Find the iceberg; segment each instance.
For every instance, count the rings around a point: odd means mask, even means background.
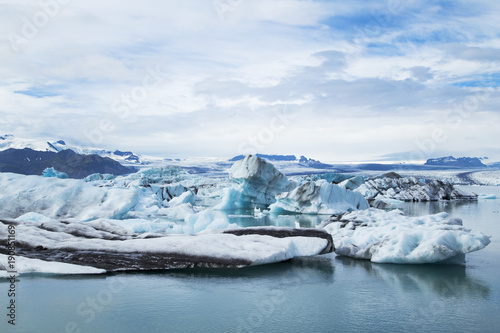
[[[451,183],[438,180],[434,180],[428,181],[424,180],[420,180],[414,177],[401,177],[398,173],[391,172],[381,176],[366,180],[363,184],[353,190],[360,193],[371,203],[378,200],[391,199],[402,201],[429,201],[452,200],[477,200],[477,195],[454,187]]]
[[[7,237],[7,225],[16,224],[16,232],[23,238],[17,243],[16,256],[22,260],[24,265],[22,272],[44,272],[65,271],[97,273],[106,271],[143,270],[204,267],[213,268],[225,267],[238,268],[253,265],[259,265],[285,261],[295,257],[318,255],[331,252],[333,248],[331,236],[325,231],[310,229],[272,228],[248,228],[243,231],[231,230],[212,230],[193,235],[130,234],[120,227],[105,223],[71,223],[54,220],[43,222],[7,220],[0,220],[0,238]],[[0,272],[6,272],[5,259],[2,255],[0,259]],[[41,261],[53,263],[44,266]],[[74,265],[62,267],[62,263]]]
[[[351,191],[343,187],[329,183],[325,180],[321,180],[316,183],[311,181],[305,183],[288,192],[284,192],[276,196],[276,203],[270,205],[271,212],[278,213],[324,214],[339,214],[354,210],[370,208],[365,198],[359,193]]]
[[[62,179],[68,179],[68,175],[66,173],[55,170],[56,169],[52,167],[50,168],[46,168],[43,172],[43,177],[54,177]]]
[[[352,212],[331,218],[323,222],[319,227],[329,232],[332,236],[337,255],[369,260],[379,263],[410,264],[436,263],[448,260],[452,262],[463,258],[465,254],[482,249],[490,243],[490,237],[478,232],[474,232],[462,226],[462,220],[455,218],[450,218],[447,213],[416,217],[405,216],[400,210],[387,211],[371,208],[366,210]]]
[[[64,218],[69,219],[73,218],[81,221],[85,221],[100,218],[120,219],[138,204],[141,194],[139,190],[134,188],[111,188],[94,186],[82,180],[69,179],[49,178],[38,176],[29,176],[7,173],[0,173],[0,217],[16,218],[26,213],[35,212],[53,218]]]
[[[236,162],[229,171],[229,176],[232,183],[232,187],[224,189],[222,201],[215,209],[222,210],[227,210],[251,208],[259,208],[276,202],[275,196],[279,193],[289,190],[293,185],[287,178],[270,163],[254,155],[248,155],[243,159]]]

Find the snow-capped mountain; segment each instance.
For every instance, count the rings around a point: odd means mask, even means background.
[[[8,134],[6,135],[0,136],[0,152],[11,148],[18,149],[23,149],[28,148],[36,151],[49,152],[58,152],[69,149],[79,154],[85,155],[89,155],[93,154],[110,158],[125,165],[138,165],[151,163],[155,158],[148,157],[142,158],[142,156],[134,154],[133,152],[128,151],[112,150],[114,151],[90,147],[85,147],[67,144],[64,140],[43,140],[19,138],[13,136],[13,135]]]
[[[452,167],[473,168],[477,168],[488,167],[480,161],[484,158],[470,157],[465,157],[455,158],[452,156],[443,157],[432,159],[428,159],[425,164],[429,166],[448,166]]]

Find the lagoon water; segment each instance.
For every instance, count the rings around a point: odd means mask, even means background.
[[[333,254],[296,260],[279,264],[235,270],[191,270],[129,273],[93,276],[60,276],[26,275],[18,278],[16,301],[16,326],[7,324],[7,282],[0,280],[1,319],[0,332],[58,333],[67,332],[362,332],[500,332],[500,200],[481,199],[477,202],[439,203],[407,203],[402,208],[408,215],[420,215],[447,211],[453,216],[462,218],[465,226],[492,236],[492,243],[483,250],[467,255],[466,265],[389,265],[338,257]],[[494,194],[500,198],[500,187],[473,187],[468,189],[483,194]]]

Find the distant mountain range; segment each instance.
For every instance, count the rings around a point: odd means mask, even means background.
[[[455,158],[452,156],[443,157],[432,159],[428,159],[424,165],[431,166],[447,166],[451,167],[470,168],[486,168],[487,166],[480,161],[484,158],[470,157],[465,157]]]
[[[43,170],[52,167],[61,172],[65,173],[71,178],[83,178],[94,173],[108,173],[116,175],[128,174],[137,171],[134,167],[126,167],[114,160],[94,154],[86,155],[79,154],[69,149],[57,152],[47,151],[37,151],[29,148],[19,149],[10,148],[0,152],[0,172],[10,172],[28,175],[42,175]]]
[[[5,150],[10,148],[19,149],[29,148],[38,151],[57,152],[70,149],[76,153],[83,155],[90,155],[95,154],[103,157],[107,157],[124,164],[131,164],[135,165],[144,164],[148,164],[148,162],[142,161],[139,156],[129,151],[109,150],[71,145],[67,145],[64,140],[50,141],[27,139],[14,137],[13,135],[4,135],[0,137],[0,151]]]

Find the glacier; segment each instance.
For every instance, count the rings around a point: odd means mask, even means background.
[[[462,226],[462,220],[455,218],[450,218],[447,213],[416,217],[408,217],[398,210],[387,211],[371,208],[366,210],[356,211],[333,217],[323,222],[318,228],[328,231],[332,236],[337,255],[369,260],[379,263],[408,264],[419,264],[441,262],[447,260],[458,264],[465,254],[482,249],[490,243],[490,237],[478,232],[474,232]]]

